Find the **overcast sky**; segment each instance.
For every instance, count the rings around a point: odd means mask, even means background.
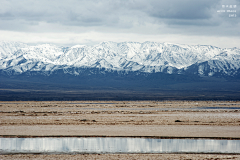
[[[44,43],[50,43],[62,46],[71,46],[77,44],[84,44],[91,45],[99,43],[103,41],[109,41],[120,42],[127,41],[142,42],[146,41],[165,42],[183,44],[187,44],[214,45],[222,48],[227,47],[240,47],[240,0],[0,0],[0,40],[13,41],[19,41],[31,44]],[[236,10],[236,13],[217,12],[220,10]],[[236,8],[226,8],[226,5],[235,5]],[[229,14],[236,14],[237,17],[229,17]]]

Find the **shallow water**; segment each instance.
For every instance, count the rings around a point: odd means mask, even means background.
[[[65,103],[68,104],[119,104],[117,103],[93,103],[95,102],[91,103],[85,102],[87,103]]]
[[[134,138],[0,138],[0,154],[13,153],[240,153],[240,140],[221,140],[199,139],[156,139]]]
[[[198,107],[195,109],[210,109],[208,110],[216,109],[220,109],[229,110],[227,109],[239,110],[240,108],[240,107]]]
[[[108,108],[102,108],[86,107],[78,107],[73,109],[77,110],[87,110],[104,111],[112,111],[129,110],[127,111],[136,110],[141,110],[158,111],[175,111],[192,110],[224,110],[240,110],[240,107],[200,107],[184,108],[167,108],[149,107],[138,107],[140,108],[124,107]],[[70,107],[60,107],[57,109],[61,110],[68,110],[73,108]],[[50,108],[52,109],[56,109],[57,108]]]

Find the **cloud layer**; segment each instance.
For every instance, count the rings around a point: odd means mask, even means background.
[[[181,43],[188,42],[182,38],[199,37],[199,41],[195,43],[204,44],[205,40],[212,41],[213,45],[223,45],[219,38],[225,39],[232,38],[234,42],[231,45],[228,41],[226,46],[230,46],[239,41],[240,33],[240,19],[238,13],[240,6],[240,0],[200,0],[165,0],[161,1],[157,0],[70,0],[20,0],[1,0],[0,15],[0,31],[2,35],[1,40],[6,39],[11,40],[18,40],[23,34],[22,41],[36,43],[49,43],[49,42],[62,44],[79,43],[96,43],[103,40],[132,41],[137,39],[142,42],[144,39],[151,40],[156,40],[158,37],[162,39],[157,41],[169,41]],[[222,9],[222,5],[236,5],[237,17],[229,18],[229,13],[219,13],[216,11]],[[59,42],[56,35],[66,39]],[[126,36],[130,33],[133,38]],[[35,36],[39,34],[46,37]],[[168,35],[173,37],[169,39]],[[119,38],[114,37],[119,35]]]

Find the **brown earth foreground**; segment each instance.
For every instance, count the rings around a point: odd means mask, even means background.
[[[106,136],[113,137],[117,136],[126,137],[142,137],[165,138],[202,138],[225,139],[240,139],[240,101],[78,101],[34,102],[36,101],[28,102],[12,101],[10,102],[0,102],[0,137],[21,137],[44,136]],[[25,155],[0,155],[0,159],[56,159],[209,159],[213,158],[228,159],[240,159],[240,155],[225,155],[203,154],[102,154],[98,155],[93,154],[85,155],[34,155],[29,154]]]
[[[130,160],[148,160],[152,159],[163,160],[161,159],[169,160],[182,159],[186,160],[195,159],[216,160],[227,160],[231,159],[238,160],[240,159],[240,155],[234,155],[214,154],[87,154],[67,155],[44,155],[24,154],[19,154],[17,155],[0,155],[0,159],[4,159],[8,160],[12,159],[25,160],[31,160],[29,159],[40,160],[45,159],[54,160],[65,159],[63,160],[69,159],[67,160],[87,159],[91,159],[89,160],[96,159],[105,160],[107,159],[114,160],[118,159],[125,160],[125,159]]]

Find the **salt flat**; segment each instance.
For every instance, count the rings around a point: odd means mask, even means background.
[[[134,137],[177,138],[201,138],[224,139],[240,139],[240,101],[27,101],[3,102],[0,102],[0,137],[9,137],[54,136],[58,137],[65,136],[83,136]],[[15,155],[8,156],[2,155],[0,156],[5,159],[10,158],[27,159],[24,155],[19,156]],[[115,159],[117,155],[100,155],[94,158],[111,158]],[[228,155],[214,155],[205,154],[205,157],[218,158],[223,158]],[[203,158],[202,155],[181,155],[182,157]],[[142,158],[156,158],[156,154],[150,154],[148,155],[142,155]],[[160,153],[158,157],[165,156],[165,158],[175,158],[179,155],[162,155]],[[89,155],[86,157],[79,155],[75,158],[93,158],[98,155]],[[132,155],[118,155],[121,159],[130,158]],[[39,158],[43,155],[30,155],[31,158]],[[59,157],[56,155],[48,155],[48,158],[54,158]],[[229,155],[232,158],[240,158],[239,155]],[[69,156],[72,158],[71,155],[64,155],[62,158]]]

